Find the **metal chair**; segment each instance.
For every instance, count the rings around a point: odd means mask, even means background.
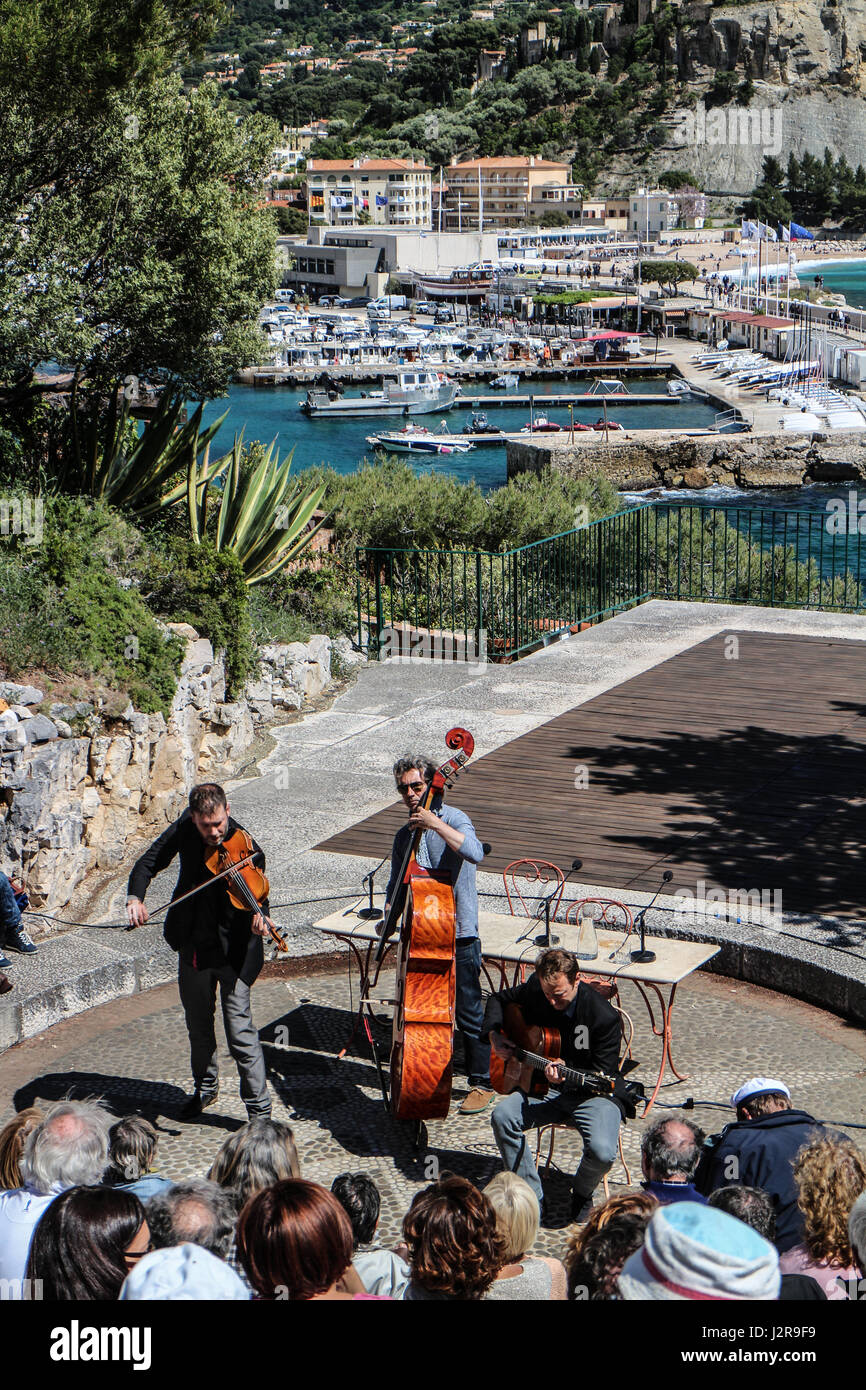
[[[503,872],[503,880],[510,913],[531,918],[535,916],[539,901],[550,893],[552,889],[557,888],[551,903],[550,920],[555,921],[560,906],[565,883],[565,875],[557,865],[549,861],[522,859],[509,863]],[[516,966],[513,983],[523,982],[525,978],[526,964]],[[536,885],[537,891],[531,893],[529,885]]]

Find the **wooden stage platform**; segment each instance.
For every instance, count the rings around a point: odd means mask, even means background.
[[[719,634],[471,762],[455,785],[451,800],[471,817],[480,837],[492,844],[483,869],[496,872],[520,857],[550,859],[566,870],[575,856],[584,860],[579,882],[654,892],[666,867],[674,871],[669,893],[717,889],[782,895],[782,911],[866,918],[866,642],[733,631]],[[381,858],[406,813],[396,804],[317,845],[316,849]],[[420,751],[440,762],[448,756],[443,743]]]

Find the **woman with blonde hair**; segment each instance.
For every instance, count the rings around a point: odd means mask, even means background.
[[[866,1158],[851,1140],[839,1133],[816,1138],[799,1150],[794,1165],[794,1176],[798,1191],[797,1203],[804,1217],[805,1229],[803,1242],[780,1256],[781,1274],[805,1274],[818,1282],[829,1300],[846,1299],[845,1280],[859,1280],[861,1274],[850,1242],[848,1220],[856,1199],[866,1191]]]
[[[497,1232],[503,1240],[505,1263],[491,1286],[483,1296],[485,1301],[526,1300],[549,1301],[564,1301],[566,1297],[566,1277],[564,1267],[560,1261],[549,1257],[528,1255],[538,1236],[540,1216],[538,1198],[528,1183],[512,1171],[503,1171],[496,1175],[483,1191],[495,1211]]]
[[[36,1125],[44,1118],[43,1113],[38,1107],[29,1107],[16,1114],[0,1131],[0,1190],[14,1190],[22,1187],[23,1183],[20,1168],[20,1161],[27,1137]]]

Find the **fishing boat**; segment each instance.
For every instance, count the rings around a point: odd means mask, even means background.
[[[492,380],[490,384],[492,388],[507,390],[516,388],[519,384],[520,378],[518,373],[504,373]]]
[[[329,389],[319,386],[310,389],[300,409],[310,417],[345,418],[388,415],[419,415],[450,409],[458,393],[459,385],[441,373],[431,370],[415,370],[399,371],[393,379],[383,379],[382,390],[355,397],[342,397],[334,387]]]
[[[596,396],[621,395],[628,394],[624,382],[618,378],[596,378],[588,390],[584,394],[588,396]]]
[[[373,447],[387,452],[417,454],[435,454],[439,455],[462,454],[470,452],[474,447],[471,443],[460,438],[446,439],[439,436],[433,436],[425,427],[407,426],[403,431],[387,432],[367,437],[367,443]]]

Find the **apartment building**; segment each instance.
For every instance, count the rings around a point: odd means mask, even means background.
[[[481,220],[486,225],[501,227],[519,227],[542,211],[563,208],[578,217],[582,187],[570,184],[570,165],[531,156],[503,156],[450,163],[447,176],[448,187],[445,205],[445,223],[447,230],[463,230],[478,227]]]
[[[353,161],[310,159],[307,166],[307,191],[310,222],[338,227],[357,225],[363,212],[374,225],[387,226],[432,228],[432,169],[415,159],[357,159]]]

